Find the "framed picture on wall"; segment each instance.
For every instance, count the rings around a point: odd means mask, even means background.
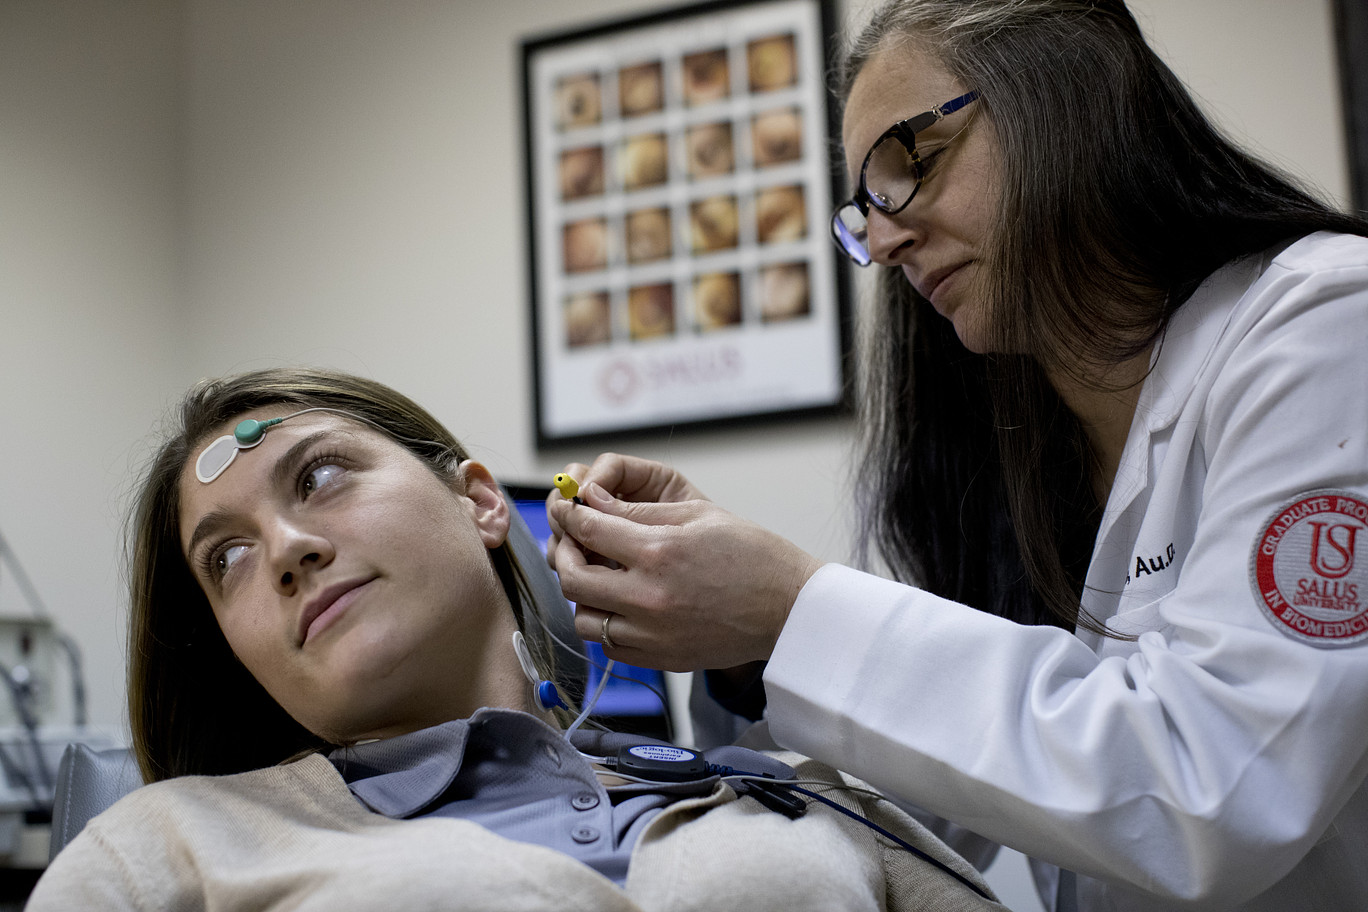
[[[1360,213],[1368,213],[1368,7],[1360,0],[1335,0],[1333,8],[1337,39],[1350,176],[1352,205]]]
[[[522,46],[536,434],[539,446],[651,429],[833,411],[845,407],[848,324],[847,280],[827,228],[837,173],[831,156],[835,123],[826,85],[835,0],[758,0],[700,4],[526,40]]]

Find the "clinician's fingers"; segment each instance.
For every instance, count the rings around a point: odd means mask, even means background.
[[[561,537],[565,532],[555,519],[555,515],[551,511],[551,505],[565,500],[565,496],[558,487],[546,495],[546,517],[551,527],[551,536],[546,547],[546,562],[551,564],[551,569],[555,570],[555,549],[561,542]],[[560,471],[578,481],[588,474],[589,467],[581,462],[573,462]]]
[[[615,453],[604,453],[597,458],[592,466],[578,480],[583,487],[595,482],[617,499],[635,502],[676,502],[707,498],[677,471],[659,462]]]
[[[669,642],[641,627],[629,616],[578,605],[575,617],[576,635],[583,640],[599,643],[606,657],[638,667],[682,672],[696,670],[688,656],[672,649]],[[608,643],[604,637],[604,621],[608,619]]]
[[[557,555],[557,571],[563,595],[581,608],[589,608],[634,616],[640,612],[657,613],[660,600],[640,584],[638,577],[629,571],[614,566],[594,563],[587,559],[582,549],[575,546],[568,539],[561,542]]]
[[[625,503],[609,496],[593,484],[582,493],[584,505],[570,503],[552,504],[550,511],[563,531],[563,535],[573,539],[584,549],[606,559],[630,566],[639,565],[645,549],[655,547],[667,527],[681,527],[697,519],[710,504],[701,500],[682,503]]]
[[[617,651],[625,645],[625,639],[630,633],[626,619],[620,615],[589,606],[577,606],[574,620],[576,636],[587,642],[598,642],[610,658],[617,658]]]

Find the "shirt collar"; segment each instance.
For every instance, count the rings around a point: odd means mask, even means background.
[[[373,811],[395,819],[414,816],[439,799],[450,788],[460,774],[469,748],[476,743],[516,743],[539,742],[552,753],[547,757],[557,769],[569,762],[585,765],[574,747],[565,740],[562,732],[530,714],[516,710],[485,707],[465,720],[456,720],[389,738],[336,749],[328,755],[353,794]]]
[[[455,720],[399,736],[336,749],[328,757],[355,796],[374,812],[399,820],[416,815],[437,801],[458,778],[469,746],[478,739],[521,740],[535,738],[557,754],[553,762],[558,766],[569,763],[583,767],[589,782],[595,780],[580,752],[592,756],[614,758],[621,747],[667,742],[626,733],[578,729],[567,742],[563,732],[527,713],[509,709],[483,708],[466,720]],[[772,757],[744,748],[726,746],[704,752],[709,762],[779,778],[791,778],[793,769]],[[685,783],[632,783],[612,787],[613,794],[642,792],[690,794],[709,791],[716,781],[716,776]]]
[[[329,759],[346,781],[353,794],[371,810],[391,818],[404,818],[417,813],[435,800],[452,784],[460,770],[470,736],[470,720],[457,720],[394,737],[336,749],[329,754]]]

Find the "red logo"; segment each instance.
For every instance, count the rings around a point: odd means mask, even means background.
[[[1256,540],[1251,559],[1251,583],[1263,611],[1289,635],[1318,646],[1341,646],[1368,640],[1368,560],[1356,561],[1361,530],[1368,529],[1368,504],[1359,496],[1345,491],[1325,490],[1305,493],[1276,512]]]
[[[1318,522],[1313,522],[1309,524],[1313,530],[1311,566],[1316,573],[1328,579],[1338,579],[1347,575],[1352,571],[1354,564],[1356,535],[1360,527],[1355,524],[1333,524]],[[1322,541],[1338,556],[1323,559],[1321,553]]]

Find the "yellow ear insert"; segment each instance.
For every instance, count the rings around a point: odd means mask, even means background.
[[[565,499],[572,499],[577,495],[579,488],[578,484],[570,475],[563,473],[559,473],[553,477],[553,484],[561,493]]]

